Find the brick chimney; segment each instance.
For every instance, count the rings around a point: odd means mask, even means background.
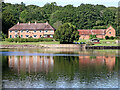
[[[48,20],[46,23],[47,26],[48,22]]]
[[[17,24],[19,25],[21,23],[18,22]]]
[[[30,26],[30,21],[28,23]]]
[[[37,24],[36,20],[35,23],[36,24]]]

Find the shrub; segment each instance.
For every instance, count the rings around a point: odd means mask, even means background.
[[[37,39],[31,38],[6,38],[5,41],[12,42],[35,42],[48,41],[53,41],[53,39],[51,38],[41,38]]]
[[[106,41],[108,38],[109,40],[109,36],[105,36]]]
[[[87,41],[86,44],[90,45],[94,45],[95,44],[91,41]]]
[[[97,38],[96,35],[90,35],[90,39]]]
[[[112,36],[109,38],[113,40],[115,38]]]

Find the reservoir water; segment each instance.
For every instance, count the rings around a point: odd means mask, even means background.
[[[120,62],[118,50],[88,50],[68,49],[0,49],[0,56],[2,59],[2,84],[3,88],[118,88],[118,63]]]

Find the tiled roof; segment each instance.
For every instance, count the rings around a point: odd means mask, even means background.
[[[107,29],[98,29],[92,30],[88,30],[82,29],[84,30],[77,30],[79,31],[79,35],[91,35],[89,34],[95,35],[93,34],[98,35],[104,35],[106,30]]]
[[[51,29],[55,30],[50,24],[46,23],[19,23],[15,25],[11,28],[8,30],[25,30],[23,29],[31,30],[44,29]]]

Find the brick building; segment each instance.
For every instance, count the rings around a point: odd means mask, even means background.
[[[27,23],[19,23],[18,21],[18,23],[8,30],[8,38],[14,38],[18,37],[23,38],[31,38],[29,37],[34,38],[39,38],[43,37],[48,38],[53,38],[54,32],[55,32],[55,28],[54,28],[49,24],[47,23],[49,22],[44,23],[40,23],[34,22],[36,23],[29,23],[31,22]]]
[[[87,29],[77,30],[79,31],[79,35],[80,35],[79,39],[89,39],[90,37],[90,35],[96,35],[97,38],[101,38],[105,39],[105,35],[106,36],[112,37],[111,36],[115,37],[116,35],[115,29],[111,26],[106,29],[98,29],[86,30]]]

